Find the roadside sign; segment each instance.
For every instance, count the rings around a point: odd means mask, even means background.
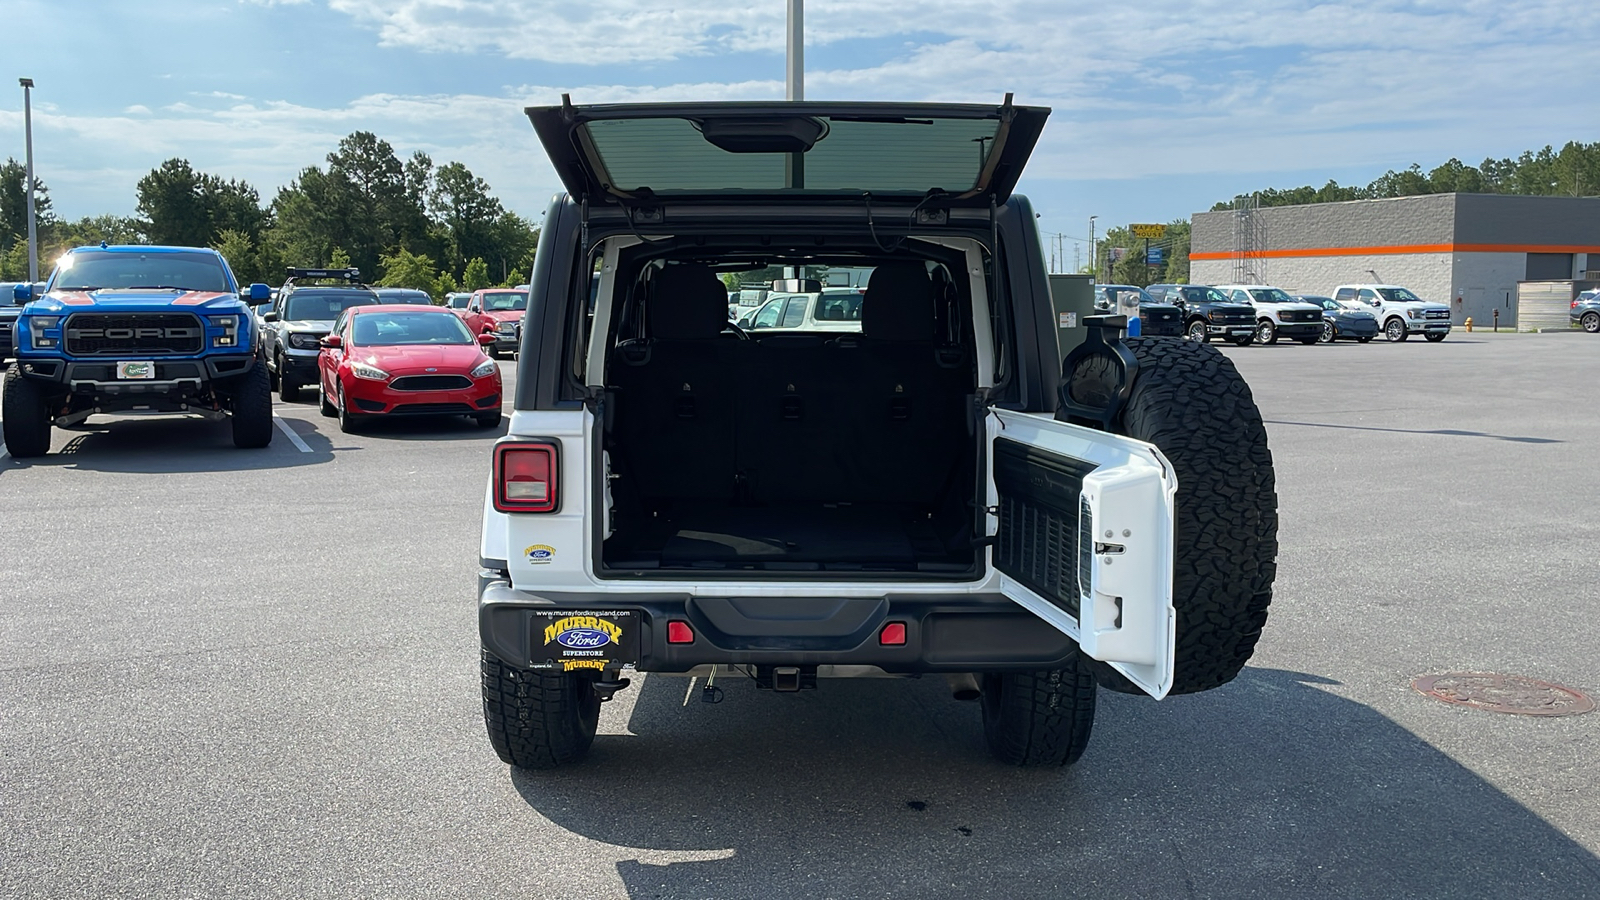
[[[1146,257],[1146,263],[1153,266],[1164,265],[1164,248],[1160,246],[1154,246],[1149,248]]]
[[[1167,226],[1162,224],[1131,224],[1130,229],[1134,237],[1146,239],[1157,239],[1165,236],[1166,232]]]

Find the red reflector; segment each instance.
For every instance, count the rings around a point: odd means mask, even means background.
[[[887,623],[880,632],[880,645],[904,645],[906,641],[906,626],[902,623]]]
[[[497,446],[494,459],[495,499],[496,509],[503,512],[554,512],[558,507],[556,448],[551,444],[505,443]]]
[[[694,642],[694,633],[691,627],[687,622],[679,621],[669,621],[667,625],[667,640],[669,644],[685,644]]]

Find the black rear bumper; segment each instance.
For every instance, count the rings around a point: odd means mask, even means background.
[[[890,594],[869,598],[799,597],[696,598],[686,594],[565,593],[516,591],[503,580],[483,580],[480,590],[480,638],[485,648],[508,664],[526,669],[546,661],[532,659],[536,611],[637,610],[641,625],[638,670],[679,674],[705,664],[738,664],[754,666],[872,666],[894,674],[1050,669],[1066,666],[1077,648],[1071,639],[999,594],[962,595]],[[667,622],[686,621],[695,632],[692,644],[668,644]],[[880,642],[886,625],[904,625],[905,644],[888,646]]]

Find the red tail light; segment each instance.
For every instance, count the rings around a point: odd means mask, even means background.
[[[507,442],[496,445],[493,459],[494,505],[499,512],[547,513],[557,511],[559,503],[559,479],[557,446],[549,442]]]
[[[694,633],[691,627],[687,622],[674,620],[667,623],[667,640],[669,644],[683,644],[694,643]]]
[[[893,646],[905,645],[907,635],[905,623],[892,622],[883,626],[880,632],[880,645]]]

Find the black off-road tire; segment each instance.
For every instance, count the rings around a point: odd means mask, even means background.
[[[573,673],[544,673],[513,667],[482,649],[481,661],[484,720],[491,745],[502,761],[522,769],[549,769],[582,761],[590,748],[597,730],[600,700],[590,677]]]
[[[1278,511],[1274,469],[1264,424],[1249,387],[1228,358],[1213,348],[1186,342],[1154,342],[1134,338],[1126,342],[1140,363],[1117,432],[1156,445],[1171,463],[1177,478],[1173,599],[1177,617],[1176,653],[1172,694],[1194,693],[1231,682],[1251,657],[1267,617],[1276,572]],[[1143,693],[1104,663],[1090,662],[1102,686],[1127,693]]]
[[[273,418],[270,382],[264,362],[258,359],[255,365],[245,374],[237,378],[232,387],[230,416],[233,441],[236,447],[243,449],[255,449],[269,446],[273,435]]]
[[[43,456],[49,452],[51,437],[52,418],[50,414],[51,396],[42,385],[21,375],[16,364],[6,373],[3,397],[0,401],[0,416],[3,420],[3,434],[5,446],[11,456],[21,458]]]
[[[1079,760],[1090,739],[1096,706],[1096,675],[1081,663],[1070,668],[1032,672],[984,673],[981,682],[982,692],[980,700],[986,742],[992,754],[1004,764],[1019,766],[1066,766]]]

